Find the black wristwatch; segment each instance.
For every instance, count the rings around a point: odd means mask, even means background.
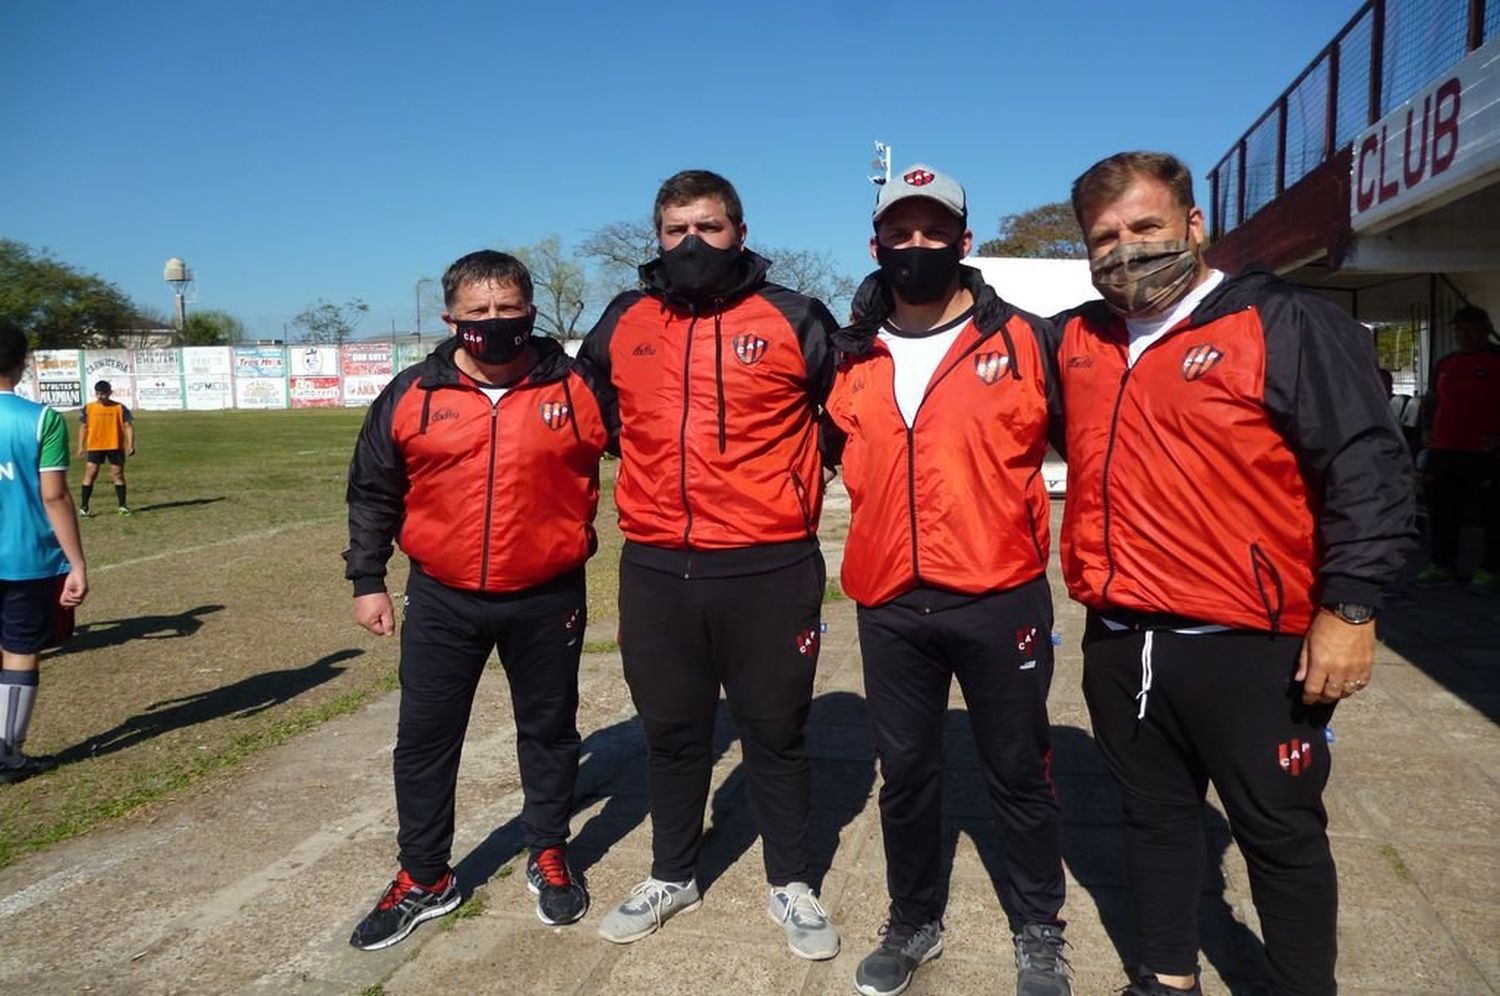
[[[1361,625],[1373,622],[1379,614],[1379,610],[1372,606],[1366,604],[1347,602],[1324,603],[1323,607],[1348,624]]]

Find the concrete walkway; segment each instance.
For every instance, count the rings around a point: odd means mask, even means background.
[[[875,797],[878,785],[863,699],[852,603],[830,602],[811,724],[816,800],[814,848],[825,874],[823,900],[842,929],[846,949],[832,962],[812,964],[793,958],[765,911],[760,849],[751,826],[738,748],[724,719],[700,883],[707,887],[703,907],[637,944],[619,948],[596,937],[597,920],[648,870],[649,850],[642,740],[615,654],[585,658],[580,726],[586,737],[573,852],[596,903],[581,925],[551,929],[536,920],[520,869],[519,790],[503,675],[493,667],[483,682],[467,745],[459,798],[458,873],[467,890],[479,890],[484,910],[469,918],[425,925],[403,944],[374,955],[351,950],[346,936],[394,871],[390,753],[397,700],[395,694],[250,762],[223,790],[163,807],[152,816],[55,847],[0,871],[0,993],[221,993],[774,994],[850,994],[854,966],[873,944],[885,912],[884,864]],[[1346,996],[1500,994],[1500,603],[1451,589],[1396,598],[1382,624],[1385,639],[1372,687],[1335,716],[1334,771],[1327,801],[1342,881],[1341,990]],[[1079,996],[1116,992],[1131,943],[1115,795],[1092,740],[1079,688],[1082,614],[1058,589],[1059,666],[1051,700],[1058,785],[1064,808],[1071,951]],[[1002,859],[957,694],[950,717],[946,845],[953,853],[945,954],[920,970],[911,994],[1006,993],[1014,983],[1009,936],[986,870]],[[1206,993],[1260,994],[1256,924],[1242,862],[1215,807],[1205,814],[1220,872],[1205,884],[1202,909]]]

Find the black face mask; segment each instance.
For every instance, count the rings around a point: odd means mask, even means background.
[[[674,293],[690,300],[699,301],[721,296],[732,289],[739,274],[739,265],[743,248],[737,244],[727,249],[716,248],[703,241],[699,236],[689,235],[672,249],[660,252],[660,257],[668,288]]]
[[[904,301],[911,304],[928,304],[940,300],[951,288],[958,272],[962,256],[960,245],[956,245],[938,248],[915,247],[905,248],[877,247],[877,258],[881,270],[893,292]]]
[[[534,326],[534,312],[529,310],[525,316],[511,318],[495,318],[479,320],[459,320],[455,322],[461,347],[477,361],[489,365],[504,365],[520,356],[526,345]]]

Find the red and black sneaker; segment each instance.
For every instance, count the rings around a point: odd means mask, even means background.
[[[528,887],[537,897],[536,914],[542,922],[549,925],[571,924],[583,918],[589,907],[589,895],[583,884],[575,879],[567,862],[565,846],[556,845],[532,852],[526,870]]]
[[[350,945],[363,950],[372,951],[392,946],[407,937],[417,925],[424,921],[445,915],[458,907],[463,901],[454,876],[450,870],[434,885],[417,884],[404,868],[389,886],[371,912],[358,924],[350,938]]]

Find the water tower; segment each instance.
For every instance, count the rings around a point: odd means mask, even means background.
[[[166,261],[164,269],[164,279],[173,289],[176,307],[176,328],[180,333],[185,327],[185,292],[193,278],[191,272],[180,258],[173,257]]]
[[[889,145],[876,139],[874,143],[876,154],[871,162],[871,166],[876,172],[868,177],[869,181],[879,187],[889,182],[891,175],[891,149]]]

